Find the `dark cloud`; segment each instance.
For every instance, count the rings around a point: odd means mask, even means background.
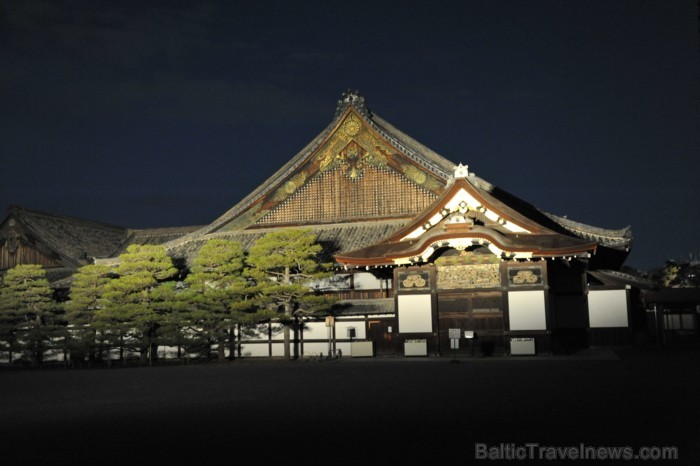
[[[629,263],[647,268],[660,264],[666,259],[700,252],[696,234],[700,220],[689,213],[698,202],[700,135],[700,44],[696,1],[635,0],[537,1],[354,2],[222,1],[181,2],[37,1],[7,0],[0,4],[0,111],[0,202],[138,227],[201,224],[212,220],[254,189],[328,124],[343,89],[359,88],[373,111],[452,161],[467,163],[478,175],[548,211],[602,227],[618,228],[631,224],[637,240]]]

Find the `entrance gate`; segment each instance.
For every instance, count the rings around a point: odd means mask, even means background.
[[[450,350],[449,328],[461,328],[461,336],[457,353],[465,355],[471,354],[485,356],[495,353],[503,353],[505,349],[503,311],[503,293],[497,292],[443,293],[438,296],[438,316],[439,346],[441,354],[448,354]],[[474,337],[472,341],[464,339],[464,331],[474,331]]]

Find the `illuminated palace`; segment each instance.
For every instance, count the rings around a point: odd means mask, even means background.
[[[590,226],[543,211],[477,176],[468,166],[454,163],[408,136],[368,109],[362,96],[350,90],[338,102],[334,118],[313,140],[260,186],[209,225],[176,229],[134,230],[13,208],[0,227],[0,266],[5,269],[17,263],[34,261],[44,264],[58,283],[76,268],[96,258],[116,257],[131,243],[161,243],[177,262],[186,266],[209,238],[230,238],[248,247],[266,232],[282,228],[308,227],[315,231],[327,257],[333,259],[337,278],[317,285],[341,300],[331,325],[323,317],[307,319],[297,342],[305,356],[328,352],[330,333],[333,350],[352,357],[389,355],[426,356],[459,352],[475,354],[535,354],[563,352],[591,345],[629,344],[647,324],[638,296],[619,270],[629,253],[632,239],[630,228],[614,230]],[[282,356],[282,336],[277,325],[273,321],[238,333],[237,356]]]

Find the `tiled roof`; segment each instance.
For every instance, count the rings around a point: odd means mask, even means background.
[[[628,247],[632,241],[632,236],[631,227],[628,226],[622,229],[607,229],[596,227],[544,212],[547,217],[571,233],[581,238],[592,240],[600,243],[605,246],[613,248]]]
[[[150,229],[128,230],[128,236],[124,241],[115,251],[112,255],[115,256],[124,252],[128,246],[133,244],[146,245],[160,245],[184,236],[202,228],[202,226],[190,226],[188,227],[156,228]]]
[[[310,228],[317,236],[317,241],[324,246],[325,260],[332,260],[332,254],[349,251],[378,242],[390,235],[405,224],[408,219],[398,220],[354,223],[319,225],[303,228]],[[265,229],[257,229],[222,232],[190,237],[183,241],[172,242],[166,245],[170,255],[176,259],[180,259],[190,263],[202,245],[208,240],[214,238],[221,238],[233,240],[240,242],[244,249],[248,249],[254,241],[276,228],[267,228]]]
[[[339,99],[334,119],[306,146],[256,189],[210,224],[202,227],[191,227],[136,230],[68,217],[41,213],[19,208],[10,208],[12,212],[20,218],[28,231],[51,251],[59,255],[63,266],[74,267],[88,263],[91,257],[116,259],[130,244],[162,244],[175,259],[190,261],[205,241],[215,237],[231,238],[241,242],[247,249],[255,239],[277,227],[264,228],[254,225],[254,207],[259,210],[263,199],[269,199],[284,181],[298,173],[317,153],[352,112],[358,115],[363,122],[392,146],[400,160],[406,160],[411,167],[417,166],[436,181],[432,193],[439,194],[453,178],[455,164],[399,130],[385,120],[369,111],[363,98],[355,91],[348,91]],[[570,237],[575,243],[594,242],[626,255],[632,239],[630,228],[611,230],[587,225],[547,213],[470,173],[468,181],[497,207],[507,208],[518,213],[514,218],[528,219],[556,233]],[[369,247],[377,244],[410,222],[414,216],[403,212],[400,219],[359,222],[309,225],[318,235],[318,240],[326,246],[325,251],[330,256]],[[330,221],[341,222],[335,218]]]
[[[642,289],[649,290],[655,287],[652,281],[647,279],[634,276],[630,274],[618,271],[600,269],[602,270],[589,270],[587,273],[593,277],[604,285],[608,285],[623,286],[627,285],[636,287]]]
[[[425,146],[399,130],[388,122],[377,115],[373,115],[371,122],[377,131],[390,141],[392,141],[394,146],[398,149],[406,156],[444,179],[448,179],[454,172],[455,164],[449,160]]]
[[[336,311],[337,315],[344,316],[369,315],[379,315],[394,314],[395,312],[394,298],[379,298],[375,299],[368,299],[346,300],[338,301],[337,306],[338,310]]]
[[[355,91],[347,91],[338,102],[334,119],[305,147],[255,190],[209,225],[163,244],[175,256],[191,259],[203,241],[217,235],[239,240],[245,246],[268,230],[253,229],[253,220],[247,220],[247,210],[270,194],[285,180],[293,176],[325,142],[351,109],[397,150],[400,155],[418,165],[448,185],[453,176],[456,165],[399,130],[382,118],[374,114],[366,107],[364,98]],[[496,207],[513,213],[514,217],[536,223],[553,232],[587,241],[594,241],[609,247],[627,247],[632,239],[629,229],[617,230],[608,230],[570,221],[542,211],[505,191],[470,173],[469,182]],[[341,227],[336,224],[324,226],[316,225],[311,227],[319,232],[319,239],[323,240],[324,236],[335,235],[331,253],[344,252],[372,246],[384,237],[374,233],[363,237],[362,241],[358,241],[353,229],[348,225]],[[384,232],[382,227],[376,228],[380,224],[371,223],[369,229]],[[224,226],[231,231],[222,231]],[[237,226],[232,227],[234,219]],[[404,219],[403,224],[407,223],[408,219]]]
[[[8,218],[14,218],[33,239],[57,255],[61,264],[67,267],[76,267],[90,263],[92,257],[106,257],[111,255],[127,236],[127,228],[61,215],[44,213],[17,206],[11,206],[8,210]]]
[[[282,181],[290,177],[325,143],[326,139],[337,126],[350,106],[366,121],[364,122],[371,127],[385,138],[405,157],[412,160],[440,179],[447,180],[454,169],[455,164],[406,135],[384,120],[372,114],[364,105],[364,99],[354,91],[348,91],[338,103],[335,118],[305,147],[251,193],[209,225],[192,234],[194,238],[214,232],[241,215],[257,201],[277,188]]]

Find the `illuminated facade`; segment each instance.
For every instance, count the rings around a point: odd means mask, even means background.
[[[639,304],[626,285],[608,278],[623,265],[631,246],[631,229],[611,230],[585,225],[543,211],[478,177],[469,167],[451,162],[413,139],[370,111],[357,91],[347,91],[338,102],[334,118],[320,134],[260,186],[209,225],[177,229],[131,230],[68,219],[63,232],[51,232],[50,220],[40,232],[29,224],[30,211],[15,210],[0,226],[0,257],[4,269],[18,262],[17,250],[30,255],[32,247],[45,266],[70,270],[95,259],[109,263],[131,243],[160,243],[178,263],[188,265],[208,238],[236,239],[246,248],[265,233],[274,229],[303,227],[314,229],[327,257],[335,262],[336,279],[317,286],[341,299],[330,334],[323,318],[307,320],[299,335],[300,352],[307,356],[341,350],[344,355],[380,356],[385,354],[432,355],[450,352],[524,354],[565,351],[593,344],[628,343],[637,329]],[[282,342],[278,326],[270,323],[238,331],[238,356],[281,356]],[[75,244],[81,229],[90,232],[83,244]]]
[[[166,244],[173,256],[190,260],[203,241],[215,237],[233,238],[246,246],[272,228],[311,227],[335,263],[338,280],[327,284],[326,290],[340,297],[344,306],[338,313],[333,330],[333,348],[347,354],[357,354],[363,343],[371,342],[373,354],[442,354],[452,349],[451,336],[459,335],[459,351],[473,354],[566,351],[591,344],[627,343],[633,335],[637,303],[627,287],[604,280],[608,270],[618,270],[629,253],[631,234],[629,228],[614,230],[598,228],[546,213],[479,178],[466,166],[448,161],[371,112],[358,92],[348,91],[338,103],[334,119],[316,138],[256,190],[207,227]],[[271,327],[260,329],[259,338],[241,337],[241,355],[279,355],[281,348]],[[327,352],[327,330],[322,321],[310,319],[300,335],[302,351],[307,355]],[[598,270],[598,279],[589,275],[590,270]]]

